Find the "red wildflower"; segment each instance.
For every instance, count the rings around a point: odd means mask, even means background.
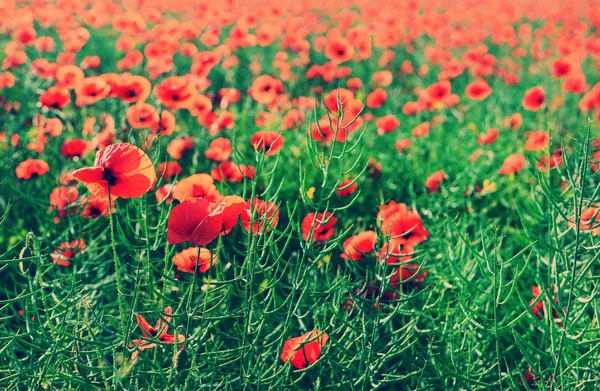
[[[58,264],[56,265],[67,267],[71,265],[71,259],[75,257],[78,254],[85,250],[86,244],[82,239],[78,239],[70,242],[62,242],[59,247],[50,255],[53,263]]]
[[[297,369],[304,369],[318,360],[321,354],[322,349],[324,348],[328,340],[328,335],[322,331],[314,330],[315,331],[308,332],[299,337],[291,338],[285,341],[280,359],[284,362],[290,362],[293,367]]]
[[[250,232],[254,235],[260,235],[269,232],[276,227],[279,220],[279,208],[272,202],[266,202],[256,198],[251,201],[247,201],[240,217],[241,223],[245,230]]]
[[[164,311],[165,316],[158,321],[153,328],[141,315],[136,314],[136,319],[143,335],[144,339],[133,340],[132,342],[136,346],[137,350],[133,352],[131,359],[134,360],[138,357],[139,352],[148,349],[154,348],[158,345],[153,341],[169,344],[179,343],[179,349],[182,349],[185,338],[184,334],[177,333],[177,341],[175,341],[175,334],[168,334],[168,329],[171,322],[171,317],[172,311],[171,307],[167,307]]]
[[[477,79],[467,86],[465,90],[465,94],[471,99],[477,101],[481,101],[488,97],[492,93],[492,89],[485,80],[481,79]]]
[[[377,242],[378,237],[376,232],[372,231],[366,231],[358,234],[349,238],[344,242],[343,246],[344,252],[341,256],[342,259],[349,260],[357,261],[362,259],[364,255],[372,252]]]
[[[194,274],[196,270],[201,273],[205,273],[213,265],[217,262],[217,258],[211,254],[210,250],[203,248],[192,247],[183,250],[177,253],[172,259],[172,260],[178,271]]]
[[[76,170],[73,174],[74,178],[83,183],[93,195],[99,198],[106,198],[110,189],[111,198],[139,198],[151,189],[156,181],[156,174],[151,160],[142,150],[132,144],[121,143],[111,145],[99,151],[96,155],[96,159],[93,167]]]
[[[546,149],[548,147],[549,139],[549,134],[546,132],[541,130],[537,130],[529,133],[529,137],[525,145],[525,149],[529,151],[538,151]]]
[[[201,246],[209,243],[218,237],[220,233],[230,230],[234,226],[237,219],[241,213],[245,203],[240,197],[232,196],[228,196],[223,198],[219,204],[212,204],[206,198],[200,197],[187,198],[173,209],[169,218],[168,225],[168,234],[167,238],[170,244],[174,244],[183,243],[188,241],[197,246]]]
[[[430,193],[436,192],[439,191],[440,187],[440,183],[446,179],[446,175],[444,171],[440,170],[435,172],[428,177],[425,182],[425,185]]]
[[[284,142],[284,138],[279,133],[271,131],[258,131],[251,137],[250,143],[254,150],[260,153],[264,153],[266,157],[267,156],[271,156],[276,154],[283,148]]]
[[[546,97],[544,89],[538,86],[531,89],[527,90],[522,100],[522,104],[525,110],[531,111],[535,112],[539,110],[546,101]]]
[[[504,175],[512,174],[516,173],[520,171],[524,168],[525,164],[525,157],[521,154],[512,154],[505,159],[498,173]]]
[[[323,213],[322,212],[316,213],[313,212],[307,215],[303,220],[301,224],[302,236],[304,240],[308,240],[312,232],[312,239],[317,242],[324,242],[330,239],[335,233],[334,227],[338,220],[337,218],[333,216],[331,212]]]
[[[36,176],[41,176],[45,174],[49,171],[49,167],[48,163],[43,160],[37,159],[28,159],[18,164],[15,170],[17,178],[22,179],[29,179]]]

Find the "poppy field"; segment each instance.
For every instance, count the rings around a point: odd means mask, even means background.
[[[375,1],[153,0],[0,0],[0,389],[11,390],[600,390],[600,130],[600,1],[534,0],[393,0]]]

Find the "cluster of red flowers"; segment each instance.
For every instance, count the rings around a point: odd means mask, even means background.
[[[553,135],[556,126],[542,120],[572,100],[582,114],[591,113],[600,121],[600,82],[590,86],[584,70],[591,60],[600,68],[600,12],[583,1],[566,12],[560,1],[549,1],[548,7],[526,7],[523,1],[451,1],[441,13],[438,0],[395,2],[353,2],[285,1],[280,4],[254,1],[255,7],[226,4],[189,0],[167,3],[157,0],[80,2],[73,0],[24,2],[11,0],[0,3],[0,34],[7,36],[0,74],[1,117],[17,118],[15,127],[0,118],[0,152],[13,155],[15,183],[29,190],[53,182],[45,195],[55,223],[80,216],[88,218],[112,217],[118,202],[147,195],[169,211],[165,236],[171,245],[184,245],[169,255],[180,278],[207,272],[219,262],[220,253],[211,248],[238,225],[254,239],[278,234],[277,225],[286,218],[284,205],[291,200],[272,197],[262,182],[265,164],[286,159],[282,165],[294,164],[306,144],[326,150],[347,149],[364,129],[369,162],[365,170],[375,183],[385,170],[385,159],[408,161],[427,149],[422,161],[433,162],[418,178],[417,192],[431,198],[449,193],[459,173],[437,163],[427,144],[455,123],[466,152],[455,159],[473,167],[484,155],[492,158],[492,176],[508,181],[521,176],[526,167],[548,172],[563,165],[561,141]],[[330,208],[302,214],[299,239],[318,250],[337,236],[343,241],[340,257],[348,268],[373,261],[386,270],[386,281],[359,281],[365,288],[349,293],[344,309],[356,308],[354,296],[393,302],[410,289],[421,289],[431,270],[419,255],[430,235],[416,208],[392,200],[380,206],[369,199],[371,223],[352,236],[340,238],[350,221]],[[285,341],[280,359],[301,370],[316,362],[329,341],[328,333],[315,329]],[[140,315],[136,315],[144,339],[133,340],[137,352],[166,343],[182,347],[188,341],[183,333],[168,334],[173,312],[169,306],[153,328]],[[330,195],[337,202],[347,202],[364,185],[359,169],[341,175]],[[68,268],[86,248],[86,242],[80,238],[61,242],[49,257],[54,264]],[[514,91],[514,106],[483,124],[465,123],[471,111],[501,104]],[[590,204],[583,210],[578,229],[600,236],[600,205]],[[89,48],[107,29],[115,51],[108,57]],[[532,312],[541,319],[549,305],[537,287],[533,288]],[[595,140],[589,166],[592,172],[600,171],[600,141]],[[521,78],[527,74],[548,76],[544,81]],[[509,144],[495,158],[493,149],[500,143]],[[323,157],[321,169],[328,173],[330,161]],[[22,99],[21,89],[33,95],[30,102]],[[551,312],[557,324],[561,324],[559,311]],[[395,156],[384,156],[388,144]],[[96,153],[93,165],[84,164]],[[247,192],[249,183],[259,192]]]

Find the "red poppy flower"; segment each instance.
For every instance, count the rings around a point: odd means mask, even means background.
[[[250,143],[254,150],[260,153],[264,153],[266,157],[267,156],[271,156],[276,154],[282,149],[284,144],[284,140],[283,136],[276,132],[270,131],[258,131],[251,137]]]
[[[512,154],[505,159],[498,173],[502,175],[507,175],[516,173],[520,171],[524,168],[525,164],[525,157],[521,154]]]
[[[66,140],[63,144],[61,148],[61,154],[66,158],[71,159],[75,157],[81,157],[86,151],[88,147],[88,143],[85,140],[78,138]]]
[[[158,126],[159,116],[156,111],[155,107],[148,103],[138,103],[130,106],[127,110],[126,114],[127,120],[130,125],[132,129],[154,129]]]
[[[346,83],[346,85],[349,89],[356,90],[362,87],[363,85],[362,79],[354,77],[356,78],[350,78]]]
[[[403,152],[412,145],[412,141],[408,138],[404,138],[396,141],[395,144],[396,149],[400,152]]]
[[[213,107],[212,102],[208,96],[199,94],[194,97],[194,99],[190,108],[190,112],[193,116],[198,117],[203,117],[211,111]]]
[[[91,105],[108,96],[110,92],[111,88],[107,82],[101,77],[92,76],[84,79],[76,88],[77,104],[80,105]]]
[[[254,99],[259,103],[267,104],[271,103],[276,100],[277,96],[284,92],[283,84],[278,80],[269,75],[259,75],[253,82],[251,89],[251,94]]]
[[[322,331],[314,330],[315,331],[308,332],[299,337],[291,338],[285,341],[280,359],[284,362],[290,362],[293,367],[297,369],[304,369],[318,360],[321,354],[322,349],[324,348],[328,340],[328,335]]]
[[[552,63],[551,68],[551,72],[553,76],[559,79],[567,77],[570,73],[572,69],[571,63],[568,61],[561,59],[557,59]]]
[[[58,223],[60,217],[64,217],[69,215],[75,212],[76,206],[68,207],[76,202],[79,193],[76,188],[72,187],[63,186],[59,186],[54,189],[51,193],[49,199],[51,207],[50,209],[53,209],[57,211],[58,216],[54,221]]]
[[[282,120],[282,129],[296,129],[300,127],[304,123],[306,115],[300,110],[293,109],[293,110],[288,111]]]
[[[425,185],[430,193],[436,192],[440,190],[440,183],[446,179],[446,175],[444,171],[440,170],[435,172],[428,177],[425,182]]]
[[[540,130],[529,132],[529,137],[525,145],[525,149],[529,151],[538,151],[546,149],[548,147],[549,139],[549,135],[547,132]]]
[[[541,291],[538,286],[532,286],[532,292],[533,298],[528,305],[532,306],[532,311],[539,319],[543,319],[544,315],[544,300],[540,299]],[[559,328],[562,326],[562,321],[558,312],[554,309],[552,309],[553,318]],[[558,305],[558,297],[554,297],[554,301]],[[555,285],[554,290],[555,294],[558,290]],[[564,316],[564,310],[563,313]]]
[[[78,67],[74,65],[63,65],[58,68],[55,75],[56,83],[57,86],[62,88],[73,89],[77,88],[81,83],[85,77],[83,71]]]
[[[342,142],[346,142],[348,135],[348,128],[343,126],[339,124],[337,117],[332,117],[331,120],[325,116],[317,123],[313,123],[311,127],[308,131],[309,134],[313,140],[318,141],[333,142],[331,141]]]
[[[212,177],[205,173],[198,173],[182,179],[176,184],[172,191],[173,198],[180,201],[184,201],[186,198],[193,197],[203,197],[212,202],[218,202],[222,197],[221,193],[217,190]]]
[[[48,163],[43,160],[39,159],[28,159],[18,164],[15,170],[17,178],[22,179],[29,179],[36,176],[41,176],[49,171],[49,167]]]
[[[134,75],[120,78],[118,83],[115,87],[111,94],[128,103],[143,102],[149,97],[151,90],[151,84],[149,80],[142,76]]]
[[[358,186],[355,179],[347,179],[339,184],[337,187],[336,194],[337,195],[341,197],[347,197],[351,195],[357,190]]]
[[[538,86],[531,89],[527,90],[523,98],[522,103],[523,106],[526,110],[535,112],[539,110],[546,101],[546,97],[544,89]]]
[[[491,128],[484,134],[479,135],[477,139],[477,143],[480,145],[488,144],[488,145],[493,143],[496,139],[500,133],[498,129],[494,128]]]
[[[354,54],[354,48],[351,43],[347,39],[339,37],[332,40],[328,43],[325,49],[325,57],[332,61],[335,64],[340,64],[347,61],[351,59]]]
[[[167,184],[156,190],[155,195],[157,202],[160,203],[164,201],[168,204],[171,204],[173,199],[172,194],[172,190],[174,186],[175,185]]]
[[[382,117],[378,119],[376,123],[378,135],[382,135],[393,131],[397,129],[400,124],[395,115],[391,114]]]
[[[39,101],[42,106],[55,109],[61,109],[65,107],[69,103],[71,98],[68,90],[64,88],[54,86],[49,88],[39,97]]]
[[[217,258],[211,254],[210,249],[193,247],[192,248],[188,248],[177,253],[172,259],[173,262],[177,269],[182,272],[194,274],[196,270],[201,273],[205,273],[213,265],[217,262]],[[198,253],[200,254],[198,258]]]
[[[161,110],[158,123],[156,127],[151,129],[153,132],[157,132],[163,136],[167,136],[173,134],[176,125],[176,121],[175,116],[170,112],[165,110]]]
[[[426,89],[426,92],[430,101],[435,102],[443,102],[450,96],[451,92],[451,82],[447,80],[443,80],[433,84]]]
[[[580,219],[580,230],[584,231],[589,232],[594,236],[600,235],[600,209],[597,205],[586,208],[582,213]],[[573,228],[575,224],[571,221],[569,221],[569,227]]]
[[[233,151],[231,143],[227,138],[217,138],[210,142],[209,150],[208,148],[205,153],[205,157],[210,160],[221,162],[227,161]]]
[[[242,182],[244,178],[241,167],[235,163],[229,161],[225,161],[217,166],[211,170],[211,177],[217,181],[238,182]]]
[[[87,218],[91,218],[95,219],[101,216],[109,216],[110,211],[109,209],[108,198],[98,198],[93,195],[89,197],[82,197],[81,202],[83,207],[80,213],[82,217]],[[114,211],[115,205],[114,199],[112,199],[110,208]]]
[[[391,200],[388,204],[380,206],[377,217],[382,233],[393,238],[402,236],[406,238],[414,245],[422,242],[426,240],[429,234],[423,225],[420,215],[414,211],[408,210],[405,204],[401,203],[397,203]]]
[[[190,107],[197,93],[197,91],[187,78],[180,76],[172,76],[167,78],[159,85],[155,86],[155,94],[162,104],[166,107],[172,110],[186,108]]]
[[[510,116],[507,120],[507,125],[504,126],[510,127],[513,130],[518,130],[521,126],[523,122],[523,119],[521,114],[519,113],[515,113]]]
[[[235,224],[244,207],[245,203],[240,197],[234,196],[229,196],[224,198],[217,204],[213,204],[203,197],[196,197],[188,198],[173,208],[168,223],[168,231],[167,239],[169,243],[174,244],[189,242],[197,246],[202,246],[211,242],[218,237],[221,232],[228,232]]]
[[[190,150],[194,148],[194,142],[192,138],[188,136],[175,139],[170,142],[167,148],[167,152],[172,159],[178,160],[182,158],[184,152]]]
[[[349,238],[344,242],[343,246],[344,252],[341,256],[342,259],[349,260],[357,261],[362,259],[365,254],[369,254],[373,251],[378,239],[376,232],[372,231],[365,231]]]
[[[165,316],[158,321],[153,328],[141,315],[136,314],[136,319],[143,335],[144,339],[132,340],[133,344],[136,346],[137,350],[133,352],[131,359],[134,360],[138,357],[139,352],[148,349],[154,348],[157,346],[156,341],[168,344],[179,343],[179,349],[183,349],[183,343],[185,340],[185,335],[178,333],[177,336],[177,341],[175,341],[175,334],[168,334],[168,330],[171,319],[172,311],[171,307],[167,307],[164,311]]]
[[[492,92],[491,88],[485,80],[481,79],[477,79],[467,86],[465,90],[465,94],[471,99],[477,101],[481,101],[490,96]]]
[[[132,144],[120,143],[109,146],[97,152],[94,167],[78,169],[73,174],[74,178],[84,183],[90,192],[98,198],[107,198],[109,190],[112,198],[139,198],[151,189],[156,181],[156,174],[151,160],[142,150]]]
[[[179,163],[177,162],[163,162],[158,166],[158,170],[157,171],[159,176],[162,176],[163,179],[167,180],[182,173],[182,169]]]
[[[313,240],[317,242],[323,242],[329,240],[335,233],[334,227],[338,220],[337,218],[333,216],[331,212],[323,213],[322,212],[316,213],[314,212],[307,215],[303,220],[301,224],[302,236],[304,240],[308,240],[312,233]]]
[[[393,237],[383,244],[378,255],[380,262],[384,262],[391,265],[397,265],[405,262],[409,262],[412,258],[417,240],[405,237]]]
[[[378,88],[373,91],[367,96],[366,103],[367,107],[372,108],[379,108],[383,106],[383,105],[387,100],[387,93],[383,88]]]
[[[272,202],[266,202],[256,198],[252,201],[247,201],[240,217],[242,225],[246,231],[250,232],[254,235],[260,235],[264,233],[270,232],[272,228],[275,228],[279,220],[279,208]]]
[[[429,134],[431,126],[429,122],[425,122],[416,126],[411,132],[412,135],[417,138],[421,138],[426,136]]]
[[[419,102],[406,102],[408,103],[404,104],[402,110],[403,114],[408,115],[413,115],[417,114],[422,111],[422,110],[421,106]]]
[[[71,259],[75,257],[78,254],[85,250],[86,244],[82,239],[78,239],[70,242],[62,242],[59,247],[50,255],[53,263],[58,264],[56,265],[67,267],[71,265]]]

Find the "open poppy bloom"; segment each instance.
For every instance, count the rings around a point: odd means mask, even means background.
[[[30,179],[36,176],[41,176],[45,174],[49,171],[49,167],[48,163],[43,160],[37,159],[28,159],[18,164],[15,171],[17,178],[22,179]]]
[[[465,94],[471,99],[477,101],[481,101],[488,97],[492,93],[492,89],[485,80],[481,79],[477,79],[467,86],[465,90]]]
[[[381,205],[377,217],[382,233],[393,238],[403,237],[409,240],[410,244],[415,245],[424,241],[428,238],[429,234],[423,225],[421,217],[417,212],[407,209],[406,205],[402,203],[398,203],[391,201],[385,205]]]
[[[51,108],[56,109],[61,109],[65,107],[69,103],[71,99],[69,91],[65,88],[53,86],[46,91],[39,97],[39,101],[42,106]]]
[[[213,257],[209,249],[192,247],[177,253],[172,259],[174,264],[179,271],[187,273],[195,273],[197,271],[201,273],[208,271],[211,266],[217,262],[217,258]]]
[[[348,179],[343,181],[337,186],[336,195],[337,195],[341,197],[347,197],[353,194],[358,188],[358,184],[356,183],[356,179]]]
[[[82,217],[95,219],[101,216],[108,216],[115,207],[115,202],[113,198],[111,201],[110,210],[109,207],[108,198],[98,198],[92,195],[91,197],[82,197],[81,201],[80,201],[83,207],[80,213]]]
[[[291,338],[285,341],[280,358],[283,362],[290,362],[293,367],[297,369],[304,369],[317,361],[320,357],[322,349],[324,348],[328,340],[328,334],[318,330],[313,330],[302,335],[302,336]]]
[[[94,167],[80,169],[73,172],[73,177],[79,181],[84,183],[90,192],[97,198],[107,198],[110,190],[111,198],[139,198],[154,187],[156,180],[156,174],[151,160],[142,150],[135,146],[127,143],[120,143],[109,146],[97,152]]]
[[[370,230],[358,234],[349,238],[344,242],[343,246],[344,252],[341,256],[342,259],[349,260],[357,261],[362,259],[365,254],[369,254],[373,251],[378,239],[376,232]]]
[[[323,242],[328,240],[335,234],[334,227],[338,219],[333,216],[331,212],[324,213],[320,212],[318,214],[313,212],[307,215],[303,220],[301,224],[302,236],[305,241],[311,236],[311,230],[313,240],[317,242]]]
[[[522,100],[522,104],[525,110],[536,112],[541,108],[546,101],[546,97],[544,89],[538,86],[531,89],[527,90]]]
[[[529,137],[525,145],[525,149],[529,151],[538,151],[546,149],[548,147],[549,139],[549,135],[547,132],[540,130],[529,132]]]
[[[271,156],[278,153],[283,147],[284,143],[284,139],[281,135],[276,132],[270,131],[259,131],[254,134],[250,141],[251,146],[258,152],[263,153],[267,156]]]
[[[202,246],[211,242],[219,236],[222,232],[226,232],[232,229],[235,224],[245,205],[245,201],[241,197],[233,196],[226,196],[218,204],[214,204],[202,197],[193,197],[187,198],[182,202],[174,207],[169,218],[168,225],[167,239],[169,243],[174,244],[189,242],[197,246]]]
[[[496,140],[500,133],[498,129],[496,128],[491,128],[484,134],[479,135],[477,139],[477,143],[480,145],[489,144],[487,145],[492,144]]]
[[[61,148],[61,154],[66,158],[71,159],[77,157],[81,157],[85,153],[88,148],[88,144],[85,140],[78,138],[66,140],[63,144]]]
[[[346,39],[342,38],[336,38],[330,42],[325,49],[324,53],[326,58],[332,61],[333,63],[338,64],[345,62],[351,59],[354,54],[354,48],[350,42]]]
[[[506,175],[517,173],[523,169],[525,165],[525,157],[521,154],[512,154],[505,159],[501,167],[498,172],[499,174]]]
[[[267,104],[271,103],[277,99],[278,95],[282,93],[285,90],[281,81],[276,79],[269,75],[264,74],[257,77],[253,82],[251,89],[251,94],[254,99],[259,103]]]
[[[227,161],[233,151],[233,148],[230,141],[226,138],[217,138],[212,140],[209,147],[205,152],[205,157],[210,160],[221,162]]]
[[[240,216],[242,225],[246,231],[250,231],[254,235],[260,235],[269,231],[276,226],[279,220],[279,209],[275,203],[271,202],[266,202],[256,198],[252,202],[247,200],[245,207]]]
[[[200,173],[198,174],[194,174],[179,181],[172,190],[173,198],[180,201],[184,201],[186,198],[193,197],[203,197],[211,202],[215,202],[221,199],[222,195],[217,189],[211,176],[205,173]]]
[[[376,123],[377,129],[377,134],[382,135],[393,131],[398,128],[400,124],[395,115],[391,114],[382,117],[378,119]]]
[[[155,94],[156,96],[164,106],[172,110],[185,108],[189,108],[192,104],[197,91],[187,78],[180,76],[172,76],[167,78],[159,85],[155,86]]]
[[[78,192],[76,188],[72,187],[62,186],[54,188],[49,197],[51,207],[48,209],[52,210],[52,209],[56,210],[58,216],[54,219],[57,224],[60,220],[60,217],[64,217],[69,215],[75,212],[76,207],[71,205],[76,201],[78,196]]]
[[[446,180],[446,175],[444,171],[440,170],[435,172],[428,177],[425,182],[425,185],[430,193],[436,192],[440,190],[440,183]]]
[[[86,243],[82,240],[78,239],[70,242],[62,242],[59,247],[51,255],[52,262],[60,266],[68,267],[72,264],[70,260],[80,253],[85,249]]]
[[[164,311],[164,318],[160,319],[153,328],[141,315],[136,314],[136,319],[141,329],[144,339],[132,340],[133,344],[136,345],[137,349],[132,355],[131,359],[134,360],[138,357],[139,352],[148,349],[155,348],[157,345],[156,341],[167,344],[173,344],[178,343],[180,351],[183,347],[183,343],[186,337],[182,334],[177,334],[177,341],[175,341],[175,334],[168,334],[169,323],[171,323],[172,308],[169,306]]]

